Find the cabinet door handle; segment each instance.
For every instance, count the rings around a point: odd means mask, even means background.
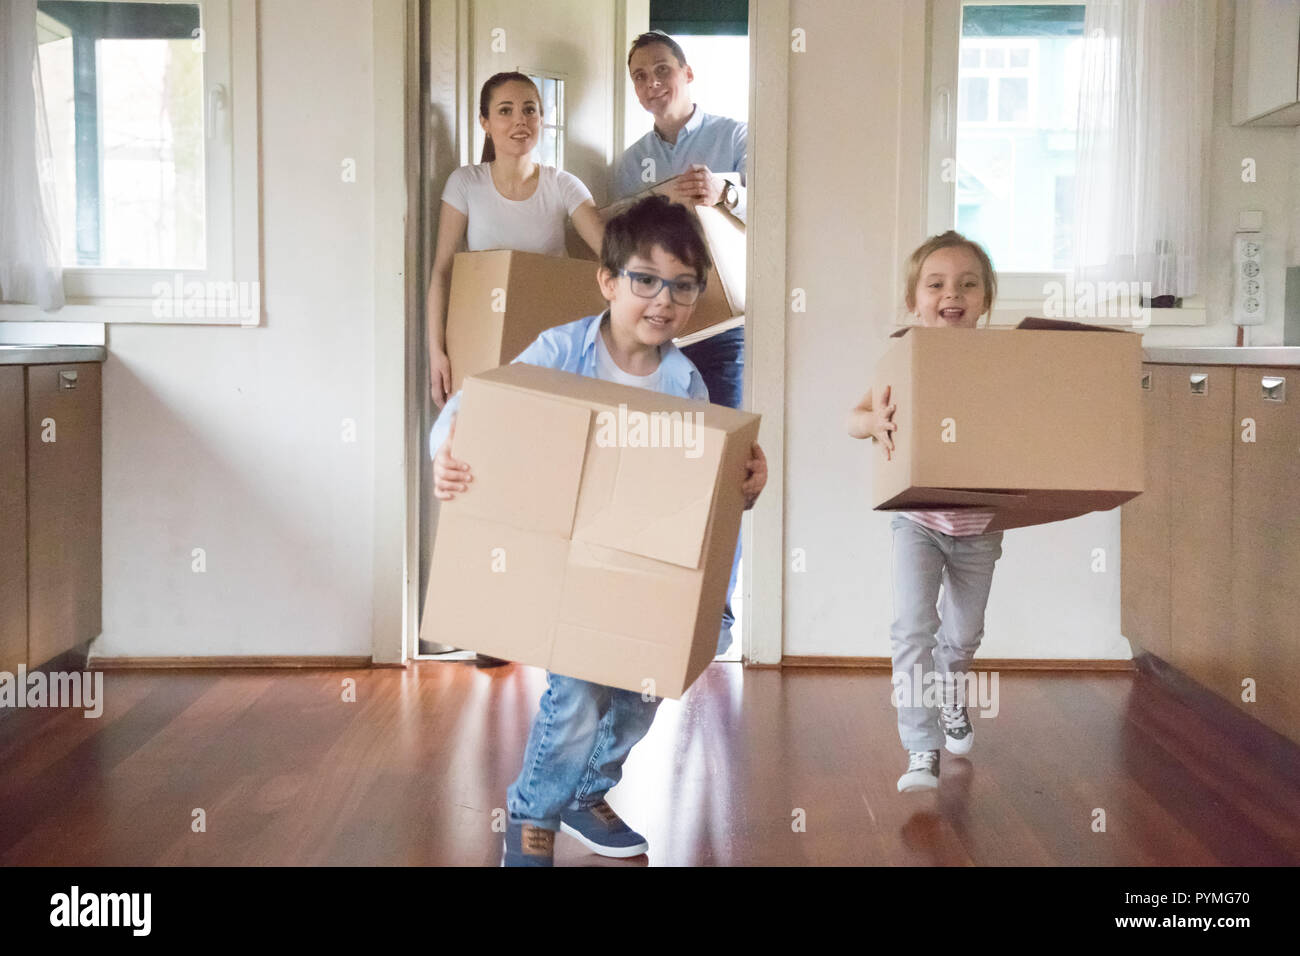
[[[1266,401],[1279,402],[1285,402],[1285,389],[1286,381],[1285,377],[1263,376],[1261,380],[1261,398]]]
[[[1143,372],[1141,378],[1141,388],[1144,390],[1152,390],[1152,374],[1149,372]]]
[[[63,370],[59,372],[59,385],[60,389],[75,389],[77,386],[77,380],[78,374],[76,370]]]
[[[1191,394],[1202,395],[1207,394],[1208,390],[1208,374],[1204,373],[1191,373],[1189,376],[1189,386]]]

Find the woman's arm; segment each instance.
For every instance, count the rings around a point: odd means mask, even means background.
[[[445,403],[451,388],[451,371],[445,348],[445,323],[454,255],[466,236],[468,219],[466,215],[444,201],[441,208],[435,251],[426,303],[426,325],[432,396],[434,403],[440,407]]]
[[[600,256],[605,226],[598,213],[593,201],[587,200],[574,210],[571,217],[575,229],[596,255]]]

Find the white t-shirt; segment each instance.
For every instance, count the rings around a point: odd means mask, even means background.
[[[539,182],[532,196],[521,201],[507,199],[499,193],[492,181],[489,163],[458,167],[448,178],[442,199],[468,217],[467,240],[469,251],[508,249],[554,256],[566,256],[565,222],[584,201],[592,200],[592,194],[579,179],[571,174],[546,165],[539,165]]]
[[[604,339],[603,330],[596,333],[596,369],[597,377],[603,380],[618,384],[658,391],[663,372],[662,361],[656,371],[646,376],[638,376],[626,372],[619,367],[609,351]]]

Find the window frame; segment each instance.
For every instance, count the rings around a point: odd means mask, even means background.
[[[1082,0],[933,0],[929,45],[928,124],[924,223],[930,236],[956,227],[956,145],[958,114],[957,103],[962,13],[963,6],[1076,5]],[[1014,325],[1027,315],[1042,315],[1049,285],[1056,282],[1062,290],[1071,290],[1070,273],[1062,271],[1038,272],[1016,272],[997,270],[998,297],[988,321],[990,325]],[[1150,325],[1208,325],[1204,295],[1184,299],[1181,308],[1149,308]],[[1130,328],[1135,327],[1132,319],[1116,318],[1111,321],[1096,319],[1093,324]],[[988,123],[989,129],[1012,128],[1014,124]],[[1031,97],[1031,116],[1037,108]],[[902,317],[898,324],[907,324],[907,317]],[[995,100],[990,92],[990,110]]]
[[[539,143],[548,128],[555,130],[557,150],[555,166],[556,170],[564,170],[567,123],[565,109],[565,83],[569,75],[567,74],[533,68],[526,68],[519,71],[534,80],[549,80],[556,83],[556,103],[553,117],[543,115]]]
[[[258,85],[256,33],[257,0],[150,0],[199,6],[203,35],[203,77],[206,267],[202,269],[136,269],[64,266],[63,277],[66,305],[56,312],[45,312],[35,305],[0,303],[0,320],[260,326],[263,309],[260,278]]]

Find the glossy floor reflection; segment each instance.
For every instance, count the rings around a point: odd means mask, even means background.
[[[895,733],[886,672],[845,669],[746,670],[737,663],[715,663],[682,701],[666,701],[609,801],[652,844],[648,855],[628,861],[602,861],[562,835],[556,842],[559,865],[1233,865],[1300,864],[1300,760],[1279,766],[1141,673],[1067,674],[1002,672],[999,716],[975,721],[976,745],[967,759],[943,755],[940,787],[935,793],[899,795],[894,784],[907,763]],[[0,717],[0,864],[195,864],[498,865],[506,788],[518,772],[526,735],[545,682],[543,671],[514,665],[481,671],[466,663],[421,662],[403,670],[106,672],[104,716],[85,720],[79,711],[8,710]],[[356,680],[356,702],[342,699],[346,678]],[[199,809],[207,830],[192,828]]]

